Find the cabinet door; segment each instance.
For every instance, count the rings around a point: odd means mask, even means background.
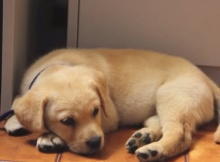
[[[27,54],[31,54],[34,49],[31,43],[34,39],[31,31],[35,29],[35,25],[33,22],[35,19],[33,12],[35,7],[38,0],[3,0],[3,29],[2,60],[2,71],[1,94],[1,109],[0,113],[4,112],[11,108],[11,105],[13,97],[19,90],[19,85],[21,81],[22,76],[26,66],[26,62]]]
[[[21,18],[25,12],[25,3],[23,3],[24,0],[19,3],[16,3],[16,0],[4,0],[3,3],[3,36],[2,57],[2,72],[1,93],[1,112],[5,112],[6,110],[10,109],[13,95],[14,91],[14,84],[19,81],[19,77],[15,77],[24,69],[25,62],[25,59],[23,51],[23,47],[24,41],[22,34],[24,34],[25,27],[23,30],[24,19]],[[22,8],[21,10],[19,9]],[[16,24],[17,26],[14,25]]]
[[[220,40],[220,12],[219,8],[220,4],[220,0],[214,0],[210,1],[206,0],[184,0],[186,1],[168,0],[164,1],[158,0],[113,0],[109,1],[97,0],[81,0],[79,6],[78,43],[78,47],[82,48],[101,47],[126,48],[139,48],[155,50],[174,55],[178,55],[186,58],[199,65],[220,66],[220,48],[219,44]]]

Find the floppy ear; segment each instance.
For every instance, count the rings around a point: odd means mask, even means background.
[[[108,92],[107,81],[105,77],[102,73],[98,72],[96,73],[95,82],[95,89],[97,93],[99,96],[101,103],[101,107],[103,110],[105,116],[108,117],[106,110],[106,107],[109,101],[107,100],[110,100],[109,94]]]
[[[19,97],[16,98],[13,103],[12,108],[14,109],[15,113],[16,116],[19,122],[27,129],[33,132],[41,132],[46,130],[44,126],[44,110],[48,101],[46,95],[42,94],[37,91],[27,91],[23,96]]]

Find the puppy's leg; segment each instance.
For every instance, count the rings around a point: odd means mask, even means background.
[[[187,79],[183,79],[182,81],[178,81],[170,83],[167,83],[160,88],[157,93],[156,103],[157,107],[157,112],[161,123],[162,129],[162,137],[159,141],[151,143],[140,148],[136,150],[136,154],[140,161],[152,161],[159,160],[171,157],[181,153],[185,151],[190,147],[192,140],[192,133],[198,123],[199,124],[209,121],[213,116],[213,98],[212,94],[206,84],[202,84],[201,81],[195,81],[187,83]]]
[[[44,134],[40,137],[38,138],[36,147],[40,150],[39,151],[48,153],[49,151],[49,153],[56,152],[62,152],[67,149],[65,142],[59,137],[52,133],[46,133]]]
[[[129,152],[134,153],[136,149],[138,149],[140,147],[155,141],[157,141],[161,138],[162,134],[160,121],[157,115],[156,115],[147,119],[144,123],[144,128],[141,129],[135,132],[127,141],[125,146],[128,151]]]
[[[14,136],[27,135],[25,134],[31,133],[23,127],[17,119],[15,115],[14,115],[10,117],[6,122],[4,126],[5,129],[8,134]]]

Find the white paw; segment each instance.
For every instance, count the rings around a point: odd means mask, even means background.
[[[62,152],[67,148],[65,142],[59,137],[54,134],[50,133],[46,133],[44,134],[40,137],[39,137],[37,141],[37,145],[36,145],[38,149],[42,152]]]
[[[4,126],[5,129],[8,134],[13,136],[17,136],[24,135],[31,132],[28,131],[20,124],[15,115],[14,115],[10,117],[6,122]]]

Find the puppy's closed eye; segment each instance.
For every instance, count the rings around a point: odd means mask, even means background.
[[[99,108],[97,107],[95,107],[93,111],[93,116],[96,117],[99,112]]]
[[[62,118],[61,123],[67,126],[75,126],[75,122],[74,119],[71,118],[71,117],[67,117],[63,119]]]

